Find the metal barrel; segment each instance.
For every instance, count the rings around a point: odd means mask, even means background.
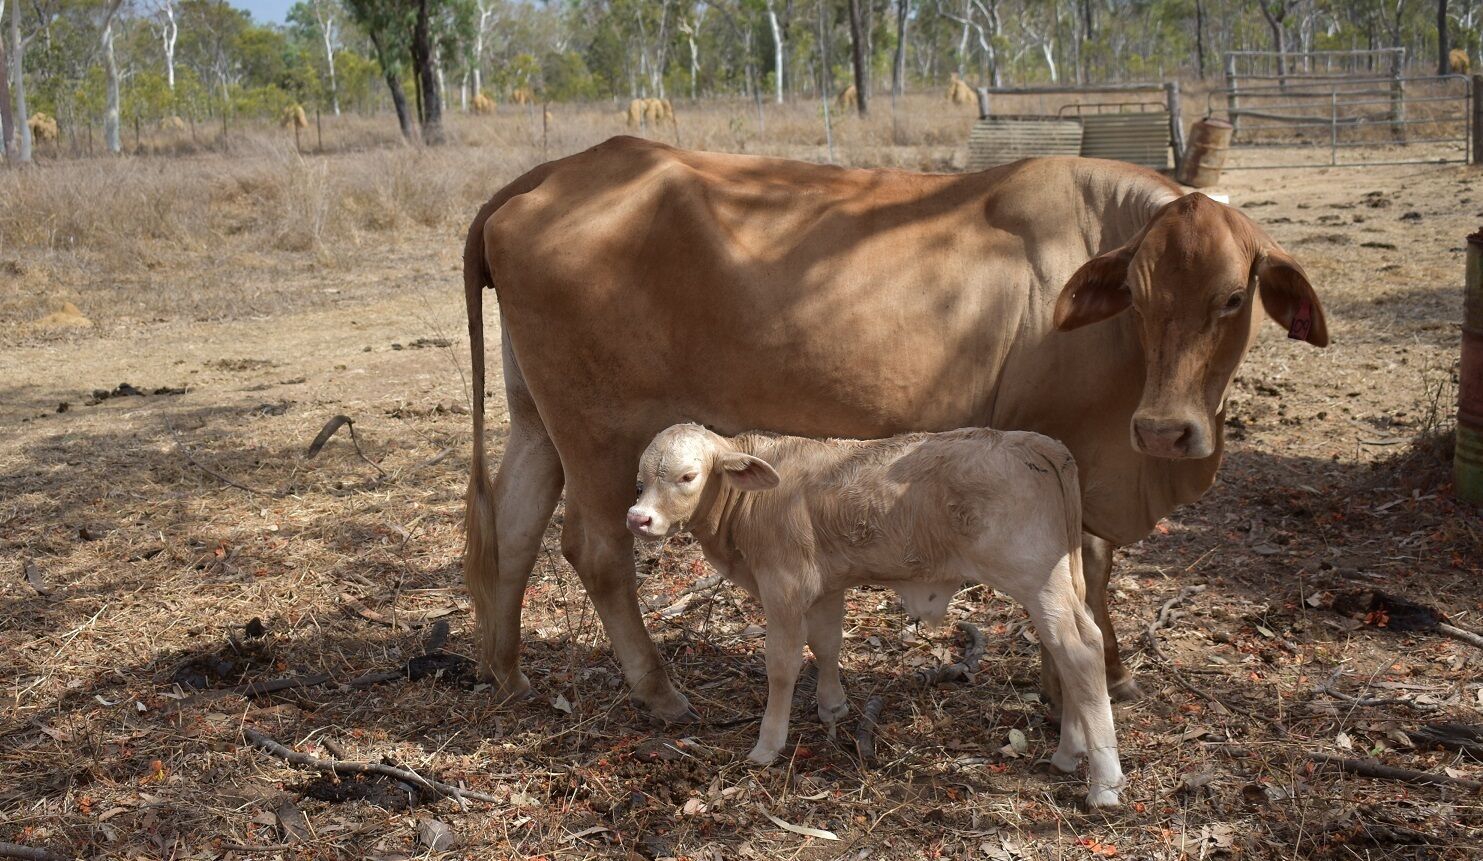
[[[1458,499],[1483,505],[1483,229],[1467,237],[1465,298],[1461,350],[1458,415],[1454,464],[1455,488]]]
[[[1187,146],[1176,179],[1183,184],[1197,188],[1208,187],[1218,182],[1227,157],[1234,130],[1230,123],[1217,119],[1206,117],[1195,122],[1191,127]]]

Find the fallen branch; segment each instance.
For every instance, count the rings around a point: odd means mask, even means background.
[[[1188,692],[1254,722],[1264,723],[1285,737],[1290,733],[1282,723],[1238,706],[1233,705],[1193,684],[1187,678],[1173,661],[1163,654],[1158,643],[1157,631],[1167,625],[1175,618],[1174,607],[1207,588],[1203,585],[1186,586],[1175,596],[1164,603],[1144,631],[1145,643],[1150,653],[1168,668],[1176,683]]]
[[[1333,765],[1348,773],[1360,776],[1425,785],[1444,785],[1457,786],[1476,791],[1483,790],[1483,782],[1464,778],[1455,778],[1448,775],[1423,772],[1410,769],[1385,765],[1373,759],[1355,759],[1320,753],[1309,753],[1308,758],[1314,762]]]
[[[883,697],[876,695],[870,697],[863,707],[860,719],[857,723],[855,738],[857,753],[863,763],[868,765],[876,762],[875,737],[884,703]]]
[[[65,856],[46,849],[28,847],[10,843],[0,842],[0,858],[28,859],[28,861],[69,861],[69,856]]]
[[[350,775],[379,774],[458,801],[473,800],[498,804],[500,799],[488,794],[464,789],[445,783],[425,778],[411,771],[378,763],[328,760],[295,751],[268,736],[249,727],[243,727],[243,734],[252,745],[274,756],[298,766],[333,774]]]
[[[1319,689],[1330,696],[1356,706],[1366,707],[1405,706],[1420,711],[1432,711],[1440,707],[1438,705],[1418,703],[1410,700],[1395,698],[1363,698],[1343,693],[1334,689],[1332,684],[1345,673],[1343,667],[1339,667],[1320,685]]]
[[[184,443],[178,431],[167,418],[166,426],[176,443],[177,450],[182,453],[187,463],[207,475],[225,484],[255,495],[262,495],[277,498],[283,498],[286,494],[275,491],[269,491],[247,485],[232,479],[202,464],[196,460],[189,446]]]
[[[336,415],[329,420],[311,443],[305,455],[306,459],[311,459],[315,458],[327,442],[341,426],[347,426],[355,449],[360,459],[374,468],[383,477],[387,476],[385,470],[365,455],[359,443],[354,426],[354,421],[346,415]]]
[[[1483,636],[1447,623],[1438,623],[1437,631],[1452,639],[1472,645],[1483,649]]]
[[[968,645],[961,660],[955,663],[929,668],[920,668],[913,673],[912,682],[920,686],[929,686],[942,683],[963,681],[971,677],[976,671],[985,651],[985,638],[977,627],[965,621],[958,621],[957,626],[968,638]]]
[[[24,576],[29,586],[42,597],[51,598],[52,590],[46,586],[43,576],[39,568],[32,559],[28,558],[22,564]]]

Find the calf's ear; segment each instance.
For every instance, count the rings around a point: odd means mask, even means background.
[[[1060,293],[1055,306],[1053,322],[1056,330],[1067,331],[1106,319],[1126,309],[1131,304],[1131,294],[1126,280],[1130,263],[1137,248],[1133,245],[1120,248],[1093,258],[1081,266],[1071,277]]]
[[[725,479],[740,490],[747,491],[758,491],[770,489],[779,486],[780,478],[772,466],[765,461],[752,455],[734,451],[725,453],[720,460],[719,465]]]
[[[1329,342],[1324,311],[1301,265],[1293,258],[1281,249],[1273,247],[1265,251],[1255,266],[1260,296],[1265,311],[1274,321],[1288,330],[1290,338],[1305,341],[1317,347],[1326,347]]]

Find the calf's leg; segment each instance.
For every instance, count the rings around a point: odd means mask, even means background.
[[[762,582],[762,592],[767,624],[765,644],[765,658],[768,680],[768,698],[758,740],[748,757],[751,761],[760,765],[770,764],[786,744],[793,696],[802,660],[802,652],[805,636],[805,618],[794,603],[770,593],[767,584]]]
[[[842,621],[844,606],[844,592],[840,591],[820,597],[806,613],[807,642],[815,658],[817,677],[817,706],[820,720],[830,726],[849,712],[847,699],[842,686],[839,663],[842,635]]]
[[[1067,563],[1064,559],[1057,567],[1057,572],[1042,591],[1025,602],[1042,642],[1055,657],[1064,693],[1061,744],[1050,762],[1061,771],[1073,771],[1082,753],[1088,756],[1089,807],[1104,807],[1118,804],[1117,790],[1123,779],[1117,752],[1113,719],[1102,661],[1103,649],[1101,633],[1084,604],[1075,595]]]

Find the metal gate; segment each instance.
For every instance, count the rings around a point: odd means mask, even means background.
[[[1208,93],[1205,115],[1225,118],[1235,129],[1231,154],[1248,153],[1224,169],[1369,166],[1386,164],[1467,163],[1471,151],[1473,82],[1466,76],[1403,76],[1404,48],[1373,51],[1318,52],[1285,55],[1285,69],[1271,64],[1277,55],[1264,52],[1233,52],[1226,57],[1227,86]]]

